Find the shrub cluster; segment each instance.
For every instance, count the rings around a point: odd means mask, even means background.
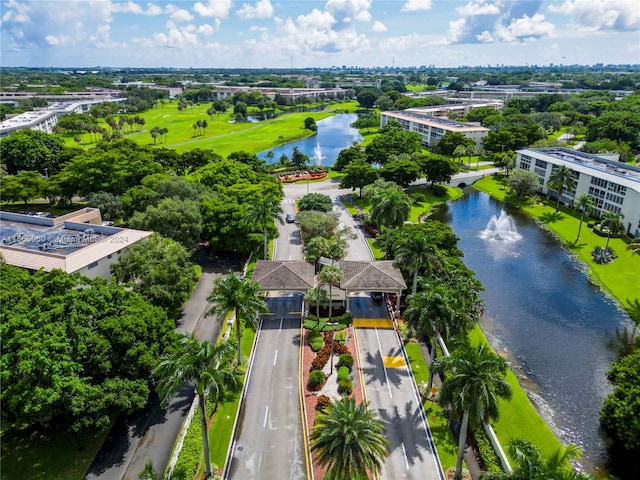
[[[346,367],[350,371],[352,370],[354,363],[354,357],[349,353],[344,353],[339,356],[339,360],[337,364],[338,367]]]
[[[309,331],[308,341],[312,351],[317,352],[321,349],[324,344],[324,339],[322,334],[315,330]]]
[[[484,470],[488,472],[503,472],[501,464],[488,438],[482,428],[472,431],[478,447],[478,452],[481,461],[484,465]]]
[[[331,400],[328,396],[324,395],[321,395],[317,397],[316,411],[323,411],[327,409],[331,404]]]
[[[322,388],[326,380],[326,376],[322,370],[311,370],[308,383],[308,388],[313,391],[316,391]]]
[[[352,391],[353,387],[353,385],[351,379],[347,378],[347,379],[340,380],[338,383],[338,393],[342,394],[343,395],[350,395]]]
[[[337,378],[339,383],[341,380],[345,380],[350,378],[349,376],[350,372],[349,368],[344,366],[342,366],[338,368],[338,374]]]

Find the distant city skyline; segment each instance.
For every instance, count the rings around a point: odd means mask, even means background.
[[[516,1],[458,0],[273,0],[127,1],[105,0],[0,0],[0,61],[3,66],[64,67],[288,68],[357,66],[362,67],[388,66],[405,67],[425,65],[439,67],[505,65],[640,64],[640,8],[635,0],[522,0]]]

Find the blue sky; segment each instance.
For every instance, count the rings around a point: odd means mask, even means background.
[[[461,65],[547,65],[551,64],[640,63],[640,8],[637,0],[464,0],[324,0],[202,0],[198,1],[36,0],[0,0],[0,61],[4,66],[129,67],[271,67],[392,66],[420,66],[453,67]]]

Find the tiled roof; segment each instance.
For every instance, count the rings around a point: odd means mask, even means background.
[[[342,289],[368,291],[381,291],[402,289],[406,289],[406,284],[403,278],[401,271],[395,266],[393,261],[355,262],[357,261],[341,261],[339,267],[343,274],[343,277],[340,285]]]
[[[261,291],[276,290],[286,290],[305,291],[314,287],[314,265],[306,261],[274,261],[258,260],[257,264],[252,276],[252,280],[258,283]]]

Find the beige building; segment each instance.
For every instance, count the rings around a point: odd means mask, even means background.
[[[102,225],[100,210],[93,208],[85,208],[62,216],[54,218],[0,211],[0,253],[7,264],[29,269],[50,271],[57,268],[69,273],[77,272],[92,279],[99,277],[111,278],[111,267],[129,247],[149,237],[153,232],[128,229]]]
[[[464,123],[439,117],[435,117],[421,113],[403,110],[404,111],[386,111],[381,113],[381,126],[386,125],[389,121],[394,120],[398,121],[404,130],[412,131],[420,134],[423,144],[430,147],[435,145],[447,132],[457,132],[474,141],[477,146],[481,146],[482,140],[488,133],[490,129],[471,123]]]

